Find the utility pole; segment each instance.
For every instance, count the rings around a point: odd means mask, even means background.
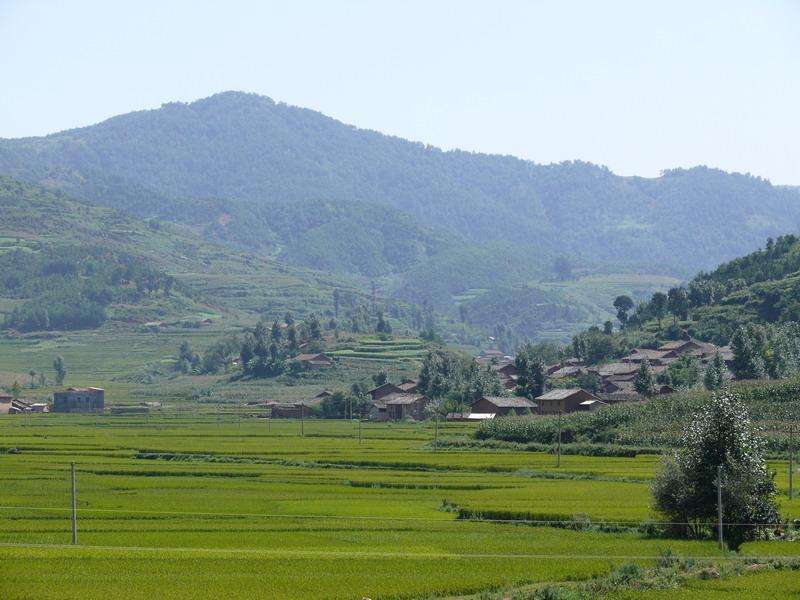
[[[717,470],[717,500],[718,534],[718,542],[720,550],[724,550],[723,527],[723,518],[722,495],[722,465],[718,465]]]
[[[793,482],[794,460],[794,424],[790,425],[789,436],[789,485],[788,490],[789,500],[793,499]]]
[[[362,419],[361,415],[359,415],[358,424],[358,440],[360,446],[362,439]]]
[[[434,448],[434,452],[436,452],[438,448],[438,412],[435,416],[435,427]]]
[[[563,412],[559,411],[558,416],[558,427],[557,450],[557,461],[556,468],[560,467],[561,453],[562,431],[562,413]]]
[[[272,407],[269,408],[268,427],[268,432],[272,433],[271,432],[271,424],[273,411]]]
[[[75,462],[71,462],[71,498],[72,502],[71,511],[72,544],[73,545],[77,545],[77,501],[76,478],[76,469]]]
[[[300,406],[300,433],[301,437],[304,437],[304,405],[301,401]]]

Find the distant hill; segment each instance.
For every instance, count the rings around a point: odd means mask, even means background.
[[[153,321],[195,321],[221,314],[248,322],[260,315],[279,317],[289,310],[301,316],[313,311],[321,314],[331,310],[333,289],[347,292],[357,289],[352,281],[309,269],[290,267],[277,261],[240,252],[200,239],[184,226],[156,221],[144,221],[125,212],[76,201],[59,192],[51,192],[4,176],[0,179],[0,327],[6,318],[6,326],[23,331],[38,329],[82,329],[100,326],[107,321],[140,325]]]
[[[96,125],[37,138],[0,140],[0,172],[142,216],[152,215],[201,226],[210,235],[242,246],[265,245],[300,263],[371,275],[405,270],[439,251],[439,232],[479,247],[496,241],[518,245],[542,271],[556,255],[569,255],[577,264],[687,276],[754,249],[762,239],[796,230],[800,217],[800,195],[790,188],[775,187],[763,179],[701,167],[668,171],[656,179],[617,176],[605,168],[582,162],[541,165],[511,157],[454,151],[450,152],[343,124],[320,113],[275,102],[266,97],[228,91],[190,104],[170,103],[158,109],[121,115]],[[219,203],[205,205],[204,213],[192,214],[196,198],[217,198],[237,204],[232,215]],[[314,215],[337,214],[304,230],[303,219]],[[399,248],[395,241],[404,235],[411,241]]]

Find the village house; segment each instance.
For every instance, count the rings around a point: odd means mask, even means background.
[[[580,388],[564,388],[562,389],[554,389],[536,398],[537,403],[539,403],[541,414],[546,415],[594,410],[606,404],[592,393]]]
[[[373,401],[379,401],[392,394],[402,394],[407,391],[398,386],[389,382],[387,382],[371,389],[367,392]]]
[[[300,364],[305,368],[312,370],[318,370],[328,368],[333,365],[333,359],[329,356],[323,353],[314,353],[312,354],[299,354],[291,359],[292,361]]]
[[[393,420],[401,420],[409,418],[416,420],[423,420],[425,417],[425,410],[429,402],[428,396],[417,394],[395,394],[386,397],[384,403],[388,419]]]
[[[13,399],[12,395],[0,392],[0,414],[10,414],[11,410]]]
[[[662,350],[638,348],[632,351],[629,355],[619,360],[624,363],[640,364],[647,361],[650,365],[664,366],[672,362],[679,356],[674,350]]]
[[[95,387],[81,388],[70,387],[66,390],[53,393],[53,412],[64,413],[102,413],[104,409],[104,389]]]
[[[471,414],[477,414],[501,416],[514,415],[525,415],[537,408],[536,404],[528,399],[523,397],[509,397],[483,396],[472,404],[471,409]]]
[[[418,388],[418,381],[409,379],[404,379],[401,383],[397,385],[399,389],[407,393],[413,393],[417,392]]]
[[[574,377],[577,377],[586,373],[585,367],[577,365],[566,365],[550,373],[549,376],[552,379],[562,379]]]

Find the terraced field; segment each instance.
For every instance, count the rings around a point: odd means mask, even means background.
[[[657,457],[607,458],[564,456],[559,469],[550,454],[513,451],[432,451],[433,430],[428,424],[362,424],[360,443],[357,422],[306,420],[302,438],[298,422],[211,415],[173,413],[156,417],[87,417],[51,415],[0,419],[0,564],[7,566],[0,581],[1,598],[325,598],[417,598],[444,597],[601,576],[623,563],[651,564],[667,548],[680,556],[719,557],[713,542],[650,538],[628,527],[611,533],[576,526],[585,520],[639,522],[650,518],[648,482],[658,463]],[[79,547],[70,547],[70,501],[69,464],[77,462]],[[797,543],[775,541],[744,545],[743,554],[800,556]],[[439,435],[464,435],[472,424],[445,424]],[[783,514],[800,516],[800,500],[783,501]],[[775,462],[779,486],[786,495],[786,464]],[[462,518],[500,511],[512,517],[504,520]],[[564,526],[531,521],[565,520]]]
[[[332,353],[337,357],[350,360],[395,361],[404,361],[421,360],[425,353],[425,345],[421,340],[414,338],[383,340],[371,337],[363,337],[356,342],[344,345]]]

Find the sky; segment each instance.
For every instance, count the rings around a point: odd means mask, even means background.
[[[657,176],[662,169],[703,165],[762,176],[777,184],[800,185],[800,0],[528,1],[501,0],[339,1],[87,1],[0,0],[0,138],[39,135],[98,122],[114,115],[177,101],[189,101],[227,90],[251,91],[291,104],[312,108],[351,124],[442,147],[514,155],[542,163],[579,159],[605,165],[621,175]]]

